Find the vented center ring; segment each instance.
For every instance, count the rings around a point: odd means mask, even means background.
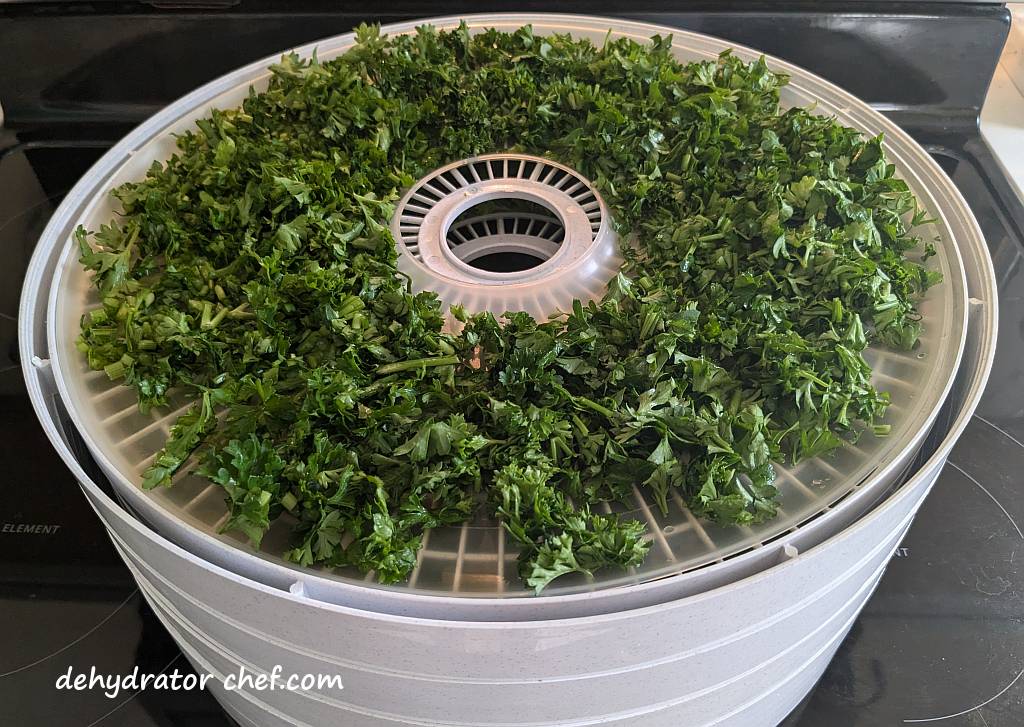
[[[424,217],[418,233],[417,246],[423,261],[430,268],[459,276],[465,281],[490,284],[513,280],[522,280],[544,274],[574,247],[578,254],[591,246],[593,239],[590,223],[583,209],[566,194],[525,179],[513,184],[492,180],[468,187],[459,194],[447,195]],[[533,237],[528,226],[518,233],[505,224],[515,211],[512,201],[529,202],[549,212],[550,227],[563,233],[558,241],[539,236]],[[531,253],[542,261],[540,265],[523,270],[489,271],[470,264],[476,258],[485,255],[505,254],[514,252]],[[485,206],[490,202],[509,208],[507,212],[501,209],[482,215],[480,219],[486,233],[462,244],[458,239],[459,234],[464,235],[464,226],[459,223],[466,213]],[[435,247],[439,247],[445,260],[440,261],[435,258]],[[454,266],[454,270],[441,269],[444,263]]]
[[[568,167],[541,157],[511,154],[495,154],[463,160],[431,172],[413,186],[398,203],[391,227],[400,252],[399,269],[411,276],[415,289],[434,291],[447,305],[460,305],[472,313],[487,310],[497,314],[521,309],[540,319],[569,310],[574,299],[599,299],[622,262],[603,200],[586,179]]]

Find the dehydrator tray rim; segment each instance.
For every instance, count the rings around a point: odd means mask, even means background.
[[[305,587],[310,593],[321,592],[325,598],[328,590],[338,588],[340,592],[329,594],[331,598],[344,599],[359,590],[376,591],[375,595],[365,597],[371,600],[394,598],[398,601],[408,601],[404,597],[464,601],[466,608],[480,610],[473,603],[483,606],[488,597],[464,598],[458,597],[450,599],[436,593],[401,593],[399,589],[391,589],[353,582],[344,584],[345,588],[338,586],[338,581],[281,563],[271,563],[244,552],[232,553],[234,546],[223,541],[217,542],[206,533],[199,531],[182,535],[181,531],[175,531],[177,538],[184,537],[192,549],[216,560],[228,559],[239,572],[262,572],[265,578],[278,581],[292,577],[298,582],[307,583]],[[905,176],[903,167],[910,163],[914,166],[923,164],[922,173],[926,173],[934,184],[938,180],[936,191],[947,194],[945,201],[954,211],[962,228],[960,237],[978,236],[976,225],[955,189],[950,189],[948,180],[926,154],[910,142],[909,138],[876,113],[860,105],[850,96],[821,80],[799,71],[810,79],[812,86],[816,84],[834,94],[838,100],[836,110],[857,121],[862,128],[877,130],[879,126],[905,145],[909,143],[910,162],[897,156],[896,160]],[[705,55],[711,57],[723,47],[733,48],[737,53],[751,57],[757,57],[757,52],[703,36],[648,25],[609,19],[590,19],[573,16],[539,16],[531,19],[525,16],[488,15],[484,16],[467,16],[466,20],[475,26],[517,26],[529,21],[542,30],[564,30],[568,27],[585,28],[590,32],[603,33],[609,27],[614,26],[631,31],[637,38],[646,38],[653,32],[670,33],[691,43],[710,45]],[[117,159],[113,164],[104,162],[109,160],[105,156],[85,178],[100,177],[100,181],[107,182],[117,163],[128,159],[138,151],[140,140],[156,137],[166,132],[168,124],[173,125],[174,110],[184,108],[189,108],[209,101],[210,96],[218,94],[239,82],[227,80],[236,75],[264,71],[268,61],[264,60],[253,64],[235,73],[211,83],[172,105],[152,119],[114,148],[107,156]],[[890,485],[909,457],[897,460],[898,464],[876,468],[860,481],[865,487],[851,489],[844,501],[830,504],[839,506],[831,509],[852,512],[861,504],[866,504],[870,499],[866,491],[871,483],[887,480]],[[142,516],[163,530],[169,525],[156,508],[147,507],[147,503],[133,496],[140,492],[136,489],[131,491],[119,486],[118,491]],[[585,583],[576,593],[545,596],[531,600],[533,605],[523,604],[522,611],[532,611],[552,599],[586,602],[590,601],[592,606],[600,591],[590,591]],[[648,574],[648,584],[626,585],[622,583],[608,584],[607,592],[615,596],[622,596],[624,591],[645,585],[656,591],[665,586],[663,574]],[[738,550],[747,555],[769,542],[773,548],[782,548],[785,540],[796,539],[796,532],[780,532],[773,538],[762,538]],[[50,325],[51,343],[60,338],[56,329],[59,322],[68,318],[56,314],[58,310],[55,303],[61,285],[58,277],[52,291]],[[744,554],[725,560],[726,552],[721,558],[712,559],[711,565],[704,569],[710,571],[729,563],[724,570],[738,574],[743,571]],[[912,453],[926,432],[927,427],[939,407],[935,406],[926,417],[926,423],[916,429],[906,448],[908,453]],[[95,198],[95,184],[92,190],[83,188],[84,181],[69,196],[69,202],[74,198],[80,212],[91,197]],[[963,268],[958,266],[958,275],[948,275],[945,286],[957,286],[959,294],[965,291]],[[789,72],[796,80],[798,69],[777,59],[769,59],[771,67]],[[331,42],[342,45],[346,36],[312,44],[296,50],[307,53],[315,45],[322,49]],[[76,419],[75,424],[84,434],[94,455],[99,454],[95,442],[89,442],[89,428]],[[957,361],[961,350],[965,327],[960,325],[959,336],[953,335]],[[58,367],[56,378],[62,397],[67,403],[68,397],[64,380]],[[829,519],[839,522],[840,516],[827,511],[824,517],[813,517],[811,523]],[[801,541],[809,539],[813,533],[804,523],[797,523],[805,531],[799,534]],[[65,250],[65,257],[58,269],[63,273],[69,269],[68,256],[73,254]],[[458,22],[457,17],[432,21],[439,26]],[[392,32],[412,29],[413,23],[402,26],[391,26],[388,30]],[[942,398],[948,390],[952,375],[944,385],[936,388]],[[98,456],[101,466],[110,474],[110,461],[104,462],[102,456]],[[49,228],[43,236],[68,234],[68,228],[62,233],[53,231]],[[403,611],[416,605],[407,602],[395,607]],[[74,406],[68,406],[73,421],[79,412]],[[959,263],[959,255],[954,245],[952,251],[953,258]],[[57,364],[66,362],[70,357],[57,358]],[[172,528],[181,524],[187,531],[187,525],[180,523],[169,523]],[[494,599],[512,602],[522,599]],[[321,51],[321,57],[327,57],[327,53]],[[964,317],[967,311],[965,305],[962,311]],[[676,588],[681,587],[681,581],[677,581]],[[795,79],[794,87],[801,88]],[[249,85],[247,79],[242,85]],[[75,220],[69,220],[72,227]],[[52,360],[52,356],[47,356],[47,360]],[[955,370],[955,364],[949,371]]]

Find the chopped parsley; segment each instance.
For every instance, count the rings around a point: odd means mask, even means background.
[[[327,62],[287,55],[274,67],[268,89],[251,92],[240,108],[216,110],[178,138],[176,155],[114,191],[124,213],[96,232],[77,231],[83,265],[91,271],[104,304],[83,317],[80,346],[91,366],[136,389],[141,410],[165,406],[173,389],[193,400],[144,476],[144,488],[169,486],[176,473],[190,467],[223,488],[231,515],[225,527],[243,532],[256,548],[272,522],[287,512],[296,522],[293,547],[283,555],[300,565],[353,566],[387,583],[402,581],[414,568],[423,530],[466,521],[481,507],[500,520],[521,551],[521,576],[538,592],[560,575],[639,565],[650,547],[643,523],[599,510],[600,503],[631,500],[636,485],[661,509],[678,493],[697,516],[721,523],[760,523],[776,513],[773,464],[822,455],[880,423],[889,396],[873,387],[863,353],[868,344],[912,348],[922,330],[914,301],[939,277],[920,264],[933,251],[911,232],[924,218],[908,188],[885,158],[881,142],[803,108],[780,110],[779,91],[787,77],[726,53],[714,61],[684,64],[673,58],[669,39],[591,41],[515,32],[422,29],[409,36],[387,37],[364,25],[353,50]],[[538,322],[523,312],[451,313],[464,324],[458,333],[445,332],[445,311],[432,292],[413,292],[396,270],[397,249],[388,227],[395,200],[420,176],[455,159],[506,150],[549,156],[591,178],[602,194],[624,239],[626,262],[601,301],[577,303],[560,318]]]

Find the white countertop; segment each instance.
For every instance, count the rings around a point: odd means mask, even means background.
[[[1024,3],[1009,4],[1012,11],[1013,19],[1009,37],[990,87],[981,116],[981,133],[992,148],[996,157],[1010,179],[1018,194],[1024,200]]]

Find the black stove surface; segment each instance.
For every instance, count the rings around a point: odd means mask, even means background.
[[[954,123],[971,110],[968,96],[939,95],[950,108],[938,116],[917,104],[879,102],[929,149],[965,196],[984,230],[997,271],[1000,302],[999,351],[986,396],[874,594],[817,687],[785,723],[786,727],[913,725],[948,727],[1020,727],[1024,722],[1024,503],[1020,478],[1024,467],[1024,211],[974,125]],[[40,123],[38,114],[26,112],[26,125],[0,131],[0,433],[0,625],[0,723],[15,725],[221,726],[234,724],[206,691],[145,690],[109,698],[100,690],[58,691],[54,684],[69,669],[106,674],[189,672],[189,664],[142,599],[95,516],[38,425],[22,383],[16,339],[17,306],[22,277],[39,233],[67,190],[136,118],[128,111],[105,122],[95,118],[73,120],[53,109],[51,123]],[[815,33],[837,22],[808,24],[810,36],[788,56],[813,67]],[[676,23],[728,36],[725,19],[718,28],[706,13],[677,18]],[[982,16],[1005,28],[1005,14],[993,9],[987,14],[972,9],[957,16],[961,33]],[[788,54],[748,36],[755,24],[742,25],[738,40],[783,55]],[[233,60],[236,66],[282,44],[257,48]],[[864,38],[852,20],[843,28],[847,38]],[[323,24],[306,28],[306,38],[325,35]],[[0,77],[8,69],[0,46]],[[0,103],[4,103],[4,81],[0,79]],[[172,53],[167,37],[161,53]],[[841,68],[830,76],[842,83]],[[180,32],[173,22],[164,32]]]

